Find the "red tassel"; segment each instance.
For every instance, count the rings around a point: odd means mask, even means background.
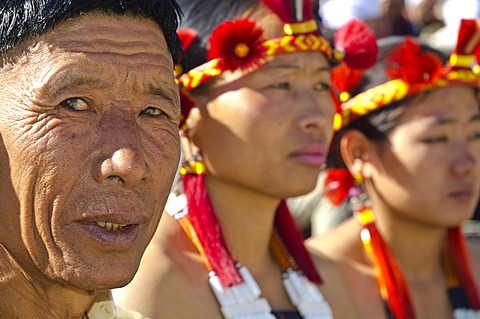
[[[415,318],[413,307],[409,294],[408,286],[395,258],[388,247],[383,240],[374,223],[367,223],[363,229],[368,231],[370,238],[371,252],[369,252],[377,268],[379,279],[379,284],[385,291],[388,304],[396,319],[410,319]]]
[[[374,33],[362,21],[353,19],[339,29],[334,36],[335,48],[344,53],[344,61],[351,67],[357,69],[368,69],[376,63],[378,52],[378,48]]]
[[[459,227],[449,228],[447,234],[447,253],[460,282],[461,286],[465,289],[471,308],[476,310],[480,310],[480,298],[473,274],[466,244],[465,238]]]
[[[192,225],[196,231],[200,242],[211,265],[214,272],[215,272],[223,286],[228,287],[241,283],[243,280],[232,257],[227,249],[221,229],[208,196],[205,181],[205,173],[199,174],[183,174],[184,191],[188,202],[188,212]]]
[[[282,200],[277,210],[275,218],[275,227],[283,243],[306,277],[312,282],[317,284],[321,284],[322,280],[312,260],[303,243],[303,239],[302,235],[296,226],[291,214],[288,209],[286,202]]]

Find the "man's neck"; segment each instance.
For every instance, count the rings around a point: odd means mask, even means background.
[[[15,318],[83,318],[85,313],[92,303],[95,296],[95,292],[89,292],[82,290],[69,288],[68,286],[58,283],[50,283],[47,277],[37,281],[23,269],[8,250],[0,244],[0,319]]]

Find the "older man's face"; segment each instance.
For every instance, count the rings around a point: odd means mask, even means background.
[[[179,104],[173,73],[172,59],[160,28],[152,21],[135,18],[108,17],[100,14],[92,14],[73,19],[35,40],[35,44],[23,51],[13,66],[7,66],[0,70],[0,132],[2,140],[0,144],[0,215],[1,221],[0,244],[10,251],[34,280],[43,281],[47,284],[52,280],[85,289],[96,289],[126,284],[134,275],[144,250],[155,230],[168,195],[179,158],[178,122]]]

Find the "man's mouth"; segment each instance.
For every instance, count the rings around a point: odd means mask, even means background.
[[[124,229],[129,224],[118,224],[110,222],[101,221],[97,221],[96,224],[101,227],[109,231],[120,231]]]

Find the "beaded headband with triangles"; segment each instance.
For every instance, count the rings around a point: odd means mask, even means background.
[[[263,0],[262,3],[279,16],[285,22],[283,30],[284,36],[272,39],[263,39],[263,31],[255,22],[248,19],[242,19],[227,21],[216,27],[209,40],[208,62],[181,75],[178,79],[179,84],[182,90],[189,91],[196,88],[226,71],[234,71],[238,69],[253,70],[267,62],[266,57],[280,55],[278,54],[300,51],[319,51],[324,53],[328,59],[332,57],[332,51],[328,41],[322,37],[312,14],[311,5],[309,0],[284,1],[280,0]]]
[[[391,52],[387,57],[388,65],[385,72],[392,80],[365,91],[351,98],[348,91],[354,88],[361,78],[361,74],[350,70],[346,65],[333,72],[333,85],[336,86],[341,104],[339,111],[336,115],[335,124],[335,131],[346,126],[352,121],[373,111],[419,93],[454,85],[480,87],[480,68],[478,64],[480,53],[480,20],[462,20],[459,30],[457,44],[446,65],[442,65],[441,59],[431,52],[422,53],[419,44],[412,39],[407,37],[404,42]]]

